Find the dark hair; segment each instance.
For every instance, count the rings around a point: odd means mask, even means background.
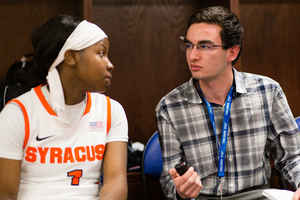
[[[15,74],[16,81],[20,84],[19,90],[16,96],[18,96],[41,84],[45,84],[47,82],[46,78],[49,69],[52,64],[58,55],[65,42],[69,36],[83,19],[75,17],[64,15],[56,15],[53,17],[33,33],[31,38],[34,51],[34,56],[33,60],[32,65],[27,65]]]
[[[240,51],[237,57],[233,62],[232,60],[232,65],[234,65],[238,59],[241,53],[242,49],[242,44],[243,34],[244,30],[236,14],[233,13],[227,9],[221,6],[212,6],[214,7],[210,7],[204,8],[198,11],[191,16],[188,22],[188,29],[192,24],[197,23],[202,23],[215,24],[220,26],[222,30],[220,32],[220,36],[222,41],[223,47],[223,49],[227,49],[237,45],[240,47]]]

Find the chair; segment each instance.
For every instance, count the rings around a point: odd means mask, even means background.
[[[300,116],[299,116],[295,118],[295,120],[297,124],[299,129],[300,129]]]
[[[163,163],[162,160],[162,155],[158,136],[158,132],[156,131],[151,137],[148,141],[145,147],[142,158],[141,166],[141,170],[142,186],[144,198],[146,200],[148,200],[148,195],[150,195],[147,191],[146,178],[152,179],[152,183],[154,179],[154,181],[157,189],[155,190],[156,199],[158,199],[159,193],[163,194],[162,191],[159,181],[162,170]],[[163,196],[164,198],[164,194],[159,196]],[[150,189],[148,185],[148,190]]]

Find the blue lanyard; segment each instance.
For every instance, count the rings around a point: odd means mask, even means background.
[[[225,161],[225,154],[227,143],[228,130],[231,104],[232,102],[233,86],[231,86],[230,90],[227,96],[225,104],[225,110],[223,120],[222,133],[221,140],[221,144],[219,145],[218,139],[216,131],[214,115],[212,106],[211,105],[205,98],[202,92],[199,83],[199,90],[202,95],[204,99],[209,112],[210,119],[213,127],[218,146],[219,155],[219,159],[218,176],[220,177],[224,177]]]

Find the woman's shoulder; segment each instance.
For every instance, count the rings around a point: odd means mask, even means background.
[[[123,111],[123,108],[122,104],[118,101],[104,94],[96,93],[91,93],[92,101],[97,104],[105,102],[107,103],[109,100],[112,109],[122,109]]]

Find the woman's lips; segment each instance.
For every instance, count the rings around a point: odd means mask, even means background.
[[[110,85],[111,84],[111,80],[112,76],[107,76],[105,79],[107,83],[107,85]]]

